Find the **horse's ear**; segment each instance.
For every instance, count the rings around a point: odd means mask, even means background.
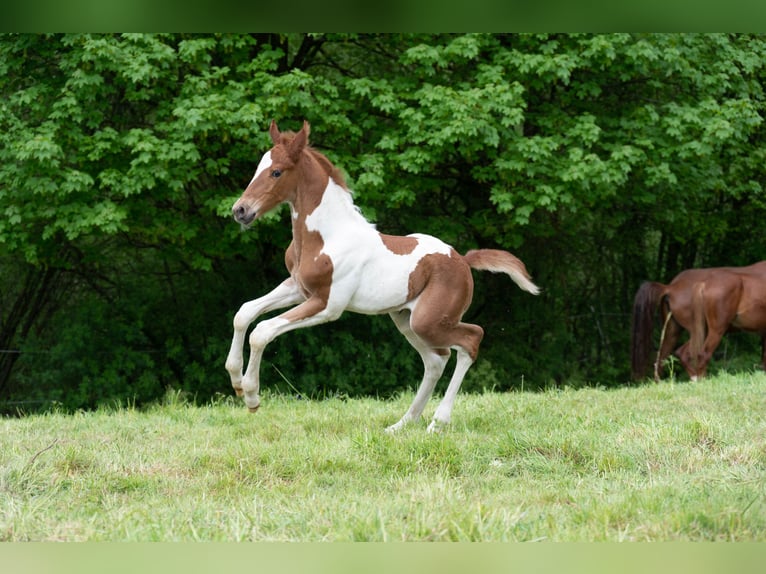
[[[290,143],[288,147],[288,154],[293,161],[297,161],[301,152],[308,144],[308,138],[310,131],[310,126],[308,122],[304,120],[303,126]]]
[[[272,119],[269,130],[269,133],[275,146],[279,143],[280,139],[280,133],[276,122]]]

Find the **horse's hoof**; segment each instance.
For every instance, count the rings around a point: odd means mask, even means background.
[[[251,413],[256,413],[260,406],[259,404],[258,406],[252,407],[248,407],[248,411]]]
[[[432,434],[438,434],[442,432],[446,428],[449,423],[445,423],[445,422],[435,419],[431,421],[431,422],[427,428],[427,433]]]

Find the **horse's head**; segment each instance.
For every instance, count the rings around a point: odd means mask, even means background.
[[[302,153],[307,146],[310,129],[309,123],[305,121],[300,131],[294,134],[290,132],[281,133],[278,128],[276,122],[272,120],[269,132],[274,145],[262,158],[251,181],[232,209],[235,220],[243,225],[249,225],[257,218],[284,202],[294,200],[299,178],[299,164]]]

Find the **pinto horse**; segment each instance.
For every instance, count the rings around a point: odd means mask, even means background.
[[[536,295],[539,291],[520,260],[506,251],[481,249],[461,255],[450,246],[430,235],[391,236],[380,233],[358,211],[341,174],[325,156],[308,145],[309,125],[306,121],[299,132],[281,132],[272,120],[269,132],[274,146],[263,156],[250,183],[233,207],[233,218],[245,227],[277,205],[288,203],[292,217],[292,241],[284,254],[289,277],[268,294],[243,304],[233,319],[234,335],[226,363],[233,387],[252,413],[259,407],[259,367],[266,345],[284,332],[337,320],[345,310],[366,314],[389,314],[399,331],[419,353],[424,363],[424,376],[412,404],[400,420],[387,429],[393,431],[418,420],[448,362],[452,348],[457,352],[456,368],[427,431],[432,432],[449,423],[456,394],[469,367],[475,361],[484,332],[481,327],[460,321],[472,301],[473,287],[472,269],[507,273],[520,288]],[[243,346],[247,329],[260,314],[291,306],[285,313],[258,323],[249,336],[250,357],[243,377]]]
[[[667,285],[655,282],[646,282],[641,285],[634,299],[632,329],[632,372],[635,379],[643,378],[649,359],[654,318],[659,307],[663,330],[654,370],[655,381],[660,378],[663,363],[673,350],[683,329],[689,332],[689,339],[674,352],[693,381],[705,376],[709,361],[725,333],[731,331],[744,331],[759,333],[762,339],[762,366],[766,370],[766,260],[746,267],[728,267],[684,270]]]

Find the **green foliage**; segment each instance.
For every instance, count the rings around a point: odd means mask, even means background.
[[[312,123],[312,142],[345,171],[360,209],[386,233],[435,233],[462,251],[479,246],[511,249],[525,261],[544,294],[532,300],[504,278],[477,274],[476,300],[467,317],[487,329],[480,363],[465,385],[472,388],[545,387],[575,380],[587,384],[628,379],[629,307],[642,279],[667,280],[686,266],[747,263],[763,258],[764,199],[763,86],[766,41],[756,34],[295,34],[5,34],[0,40],[0,260],[26,281],[9,274],[1,285],[3,322],[0,337],[4,351],[25,351],[0,355],[0,398],[58,397],[71,407],[94,406],[110,397],[152,400],[170,386],[204,400],[229,387],[223,367],[232,316],[241,303],[267,291],[284,278],[282,254],[291,232],[283,210],[243,233],[228,213],[270,142],[265,128],[274,117],[283,129],[297,129],[305,118]],[[355,318],[315,330],[287,335],[268,352],[265,377],[307,395],[390,393],[418,382],[420,361],[385,319]]]

